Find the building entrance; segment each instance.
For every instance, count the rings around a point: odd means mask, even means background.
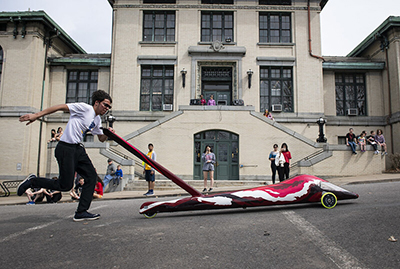
[[[232,101],[232,67],[202,67],[202,93],[207,101],[209,100],[212,94],[215,101],[216,101],[216,105],[231,105]]]
[[[203,163],[201,158],[206,146],[209,145],[215,155],[216,159],[214,174],[214,180],[239,180],[239,139],[238,135],[230,132],[219,130],[211,130],[195,134],[194,139],[194,179],[203,180],[203,173],[202,171]]]

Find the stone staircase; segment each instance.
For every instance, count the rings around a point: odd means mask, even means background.
[[[268,184],[271,184],[271,181],[259,180],[254,181],[242,180],[214,180],[214,188],[218,189],[219,188],[223,188],[232,187],[233,190],[238,188],[238,190],[243,189],[256,187]],[[135,180],[128,182],[123,191],[146,191],[148,185],[145,180],[136,178]],[[170,180],[156,180],[155,187],[156,190],[180,190],[182,189]],[[196,189],[200,191],[203,189],[203,180],[186,180],[185,182]],[[208,180],[208,187],[210,183]]]

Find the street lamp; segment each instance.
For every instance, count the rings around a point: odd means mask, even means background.
[[[185,83],[187,71],[184,67],[180,72],[181,72],[182,76],[182,87],[185,88]]]
[[[109,127],[113,128],[113,124],[116,120],[116,119],[111,113],[110,111],[110,113],[107,117],[106,115],[106,120],[109,124]]]
[[[319,125],[319,136],[316,141],[320,143],[326,143],[327,141],[327,140],[324,135],[323,128],[324,125],[327,121],[321,117],[317,120],[317,124]]]
[[[247,72],[248,78],[248,88],[251,88],[251,80],[253,73],[253,72],[250,68]]]

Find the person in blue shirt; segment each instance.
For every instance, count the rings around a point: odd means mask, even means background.
[[[274,144],[273,147],[274,150],[270,152],[269,159],[271,161],[272,179],[272,183],[275,184],[275,179],[276,175],[277,167],[275,163],[275,160],[279,154],[278,145],[276,144]]]
[[[120,183],[120,181],[123,177],[123,172],[121,168],[121,165],[118,165],[116,170],[114,180],[113,178],[113,183],[114,187],[116,185],[118,186]]]

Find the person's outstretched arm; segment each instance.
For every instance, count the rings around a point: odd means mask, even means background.
[[[69,110],[68,106],[65,104],[59,104],[61,105],[56,105],[45,109],[39,112],[31,114],[27,114],[23,115],[19,118],[19,121],[22,122],[28,121],[26,125],[28,125],[32,123],[38,119],[38,118],[60,111],[68,112]]]

